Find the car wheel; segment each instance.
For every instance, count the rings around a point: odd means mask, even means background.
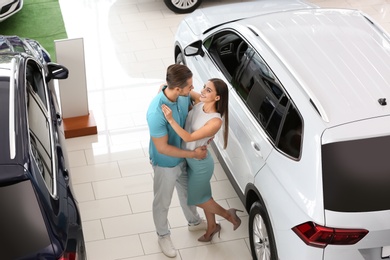
[[[275,240],[273,234],[272,228],[270,222],[267,212],[264,206],[259,202],[255,202],[251,207],[249,217],[249,232],[250,244],[253,260],[277,260],[277,254]]]
[[[186,65],[185,58],[183,54],[184,53],[179,52],[176,57],[175,59],[175,63],[177,64]]]
[[[202,1],[203,0],[164,0],[164,2],[168,8],[172,11],[176,13],[182,14],[186,13],[190,13],[194,11],[195,9],[199,7]]]

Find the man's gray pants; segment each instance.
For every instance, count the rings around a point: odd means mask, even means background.
[[[188,177],[186,167],[186,163],[185,161],[174,167],[170,168],[166,167],[153,166],[154,172],[154,184],[153,188],[154,192],[153,209],[153,217],[157,234],[162,237],[171,234],[168,225],[168,212],[171,202],[175,186],[183,212],[187,220],[189,225],[195,225],[200,223],[201,219],[197,211],[196,206],[191,206],[187,205],[187,197]]]

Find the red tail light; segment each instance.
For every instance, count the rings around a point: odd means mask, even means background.
[[[328,244],[335,245],[349,245],[354,244],[361,240],[368,232],[367,230],[363,229],[343,229],[326,227],[318,225],[312,222],[307,222],[297,226],[291,229],[308,245],[316,247],[325,248]]]
[[[63,256],[62,256],[57,260],[77,260],[76,255],[76,253],[74,252],[65,252]]]

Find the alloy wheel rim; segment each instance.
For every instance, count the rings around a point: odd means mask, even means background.
[[[268,233],[264,220],[261,216],[261,215],[257,214],[254,219],[253,222],[253,241],[257,260],[269,260],[271,259],[271,255],[269,241]]]
[[[194,6],[198,1],[199,0],[173,0],[171,1],[173,5],[177,8],[182,9],[188,9]]]

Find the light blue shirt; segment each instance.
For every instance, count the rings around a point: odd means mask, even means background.
[[[179,96],[176,102],[170,102],[162,90],[152,101],[149,106],[147,113],[147,121],[151,137],[158,138],[168,135],[168,144],[176,147],[181,148],[182,140],[172,128],[165,118],[161,108],[162,104],[166,104],[172,111],[172,115],[175,121],[184,129],[185,122],[191,102],[190,96]],[[150,159],[153,165],[157,165],[161,167],[175,167],[185,159],[183,158],[171,157],[158,152],[151,138],[149,148],[149,153]],[[164,85],[163,90],[167,87]]]

